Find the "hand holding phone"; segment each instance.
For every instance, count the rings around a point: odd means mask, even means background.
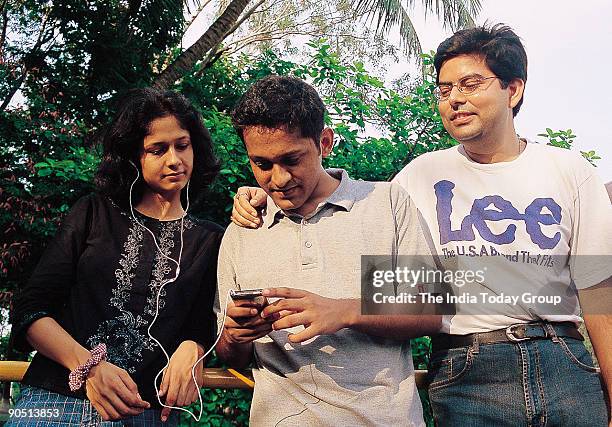
[[[254,305],[259,306],[262,308],[267,305],[267,301],[263,294],[263,289],[245,289],[243,290],[230,290],[230,296],[234,302],[241,301],[251,301]],[[238,305],[244,306],[244,304],[240,304]]]
[[[261,289],[248,289],[246,290],[230,290],[230,296],[233,300],[228,303],[224,332],[231,343],[247,343],[264,336],[272,330],[271,325],[272,319],[263,319],[260,314],[263,309],[268,305],[267,300],[263,295]]]

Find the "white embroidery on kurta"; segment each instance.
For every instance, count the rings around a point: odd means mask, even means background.
[[[163,283],[174,276],[176,265],[165,257],[178,257],[178,253],[171,254],[175,245],[174,236],[180,233],[181,221],[161,222],[158,243],[161,254],[157,249],[150,283],[146,306],[142,313],[132,313],[124,308],[126,302],[130,299],[133,280],[135,276],[135,271],[140,261],[139,256],[143,243],[145,230],[131,219],[130,229],[119,262],[120,267],[115,272],[117,285],[112,291],[112,296],[109,302],[111,306],[119,310],[120,315],[112,319],[102,322],[99,326],[96,333],[86,341],[92,347],[100,343],[107,343],[107,360],[131,373],[136,372],[136,367],[143,359],[143,350],[154,351],[155,342],[147,335],[147,327],[155,314],[157,294]],[[166,287],[163,288],[159,297],[159,311],[161,312],[165,305]],[[191,229],[194,223],[188,219],[184,219],[184,229]]]

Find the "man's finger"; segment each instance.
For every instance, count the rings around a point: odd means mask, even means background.
[[[262,336],[267,334],[272,331],[272,327],[271,323],[267,323],[261,325],[255,326],[251,328],[245,329],[236,329],[233,335],[237,338],[249,339],[256,335],[260,335]]]
[[[250,202],[251,206],[256,207],[256,208],[265,206],[267,201],[267,195],[263,189],[256,187],[247,187],[249,195],[251,196]]]
[[[239,300],[233,301],[233,305],[237,307],[247,307],[260,309],[267,305],[267,301],[265,297],[259,296],[260,297],[255,297],[255,299],[251,299]]]
[[[240,204],[239,198],[234,201],[234,205],[232,209],[231,219],[237,225],[242,227],[253,228],[257,228],[259,221],[256,213],[252,214],[246,211]]]
[[[235,306],[233,307],[229,307],[226,314],[229,317],[233,319],[242,318],[247,318],[256,316],[259,312],[258,308],[252,307],[239,307]]]
[[[270,323],[278,319],[269,317],[265,318],[257,314],[255,316],[247,317],[238,317],[234,318],[226,317],[225,328],[232,329],[251,329],[258,326]]]
[[[320,334],[316,331],[315,327],[311,325],[302,331],[298,333],[294,334],[288,334],[288,340],[293,343],[300,343],[310,339]]]
[[[265,329],[261,330],[251,331],[247,332],[249,333],[234,335],[232,339],[236,342],[242,343],[249,342],[265,336],[272,332],[272,327],[270,326]]]
[[[297,313],[284,317],[282,319],[275,321],[272,325],[273,329],[276,330],[286,329],[302,325],[306,325],[308,322],[305,315],[302,313]]]
[[[265,318],[269,318],[271,316],[275,316],[280,317],[280,313],[288,311],[293,312],[300,312],[304,310],[304,307],[302,301],[295,299],[283,299],[274,302],[266,307],[261,313],[261,317]]]
[[[299,289],[284,287],[277,287],[275,288],[269,288],[263,289],[263,295],[267,297],[282,298],[302,298],[312,293]]]

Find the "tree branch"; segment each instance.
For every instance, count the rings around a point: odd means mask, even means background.
[[[185,28],[185,32],[187,31],[207,5],[212,1],[210,0],[205,0],[197,9],[195,13],[191,19],[187,22]]]
[[[265,13],[272,9],[275,6],[284,1],[282,0],[277,0],[277,1],[270,4],[266,7],[254,12],[256,14]]]
[[[421,130],[417,135],[414,142],[409,150],[409,151],[405,157],[402,164],[408,164],[411,160],[417,145],[418,144],[420,139],[427,129],[432,120],[428,119],[426,123],[423,126]]]
[[[40,29],[37,40],[31,50],[27,54],[23,55],[21,62],[22,68],[22,73],[20,77],[16,79],[13,85],[7,94],[3,102],[0,106],[0,112],[4,111],[7,108],[15,94],[21,87],[27,76],[32,69],[35,68],[35,63],[34,59],[37,54],[41,52],[41,46],[51,39],[45,36],[50,13],[49,9],[46,14],[43,16]]]
[[[240,16],[250,1],[251,0],[232,0],[231,2],[222,14],[192,46],[180,54],[178,58],[159,75],[154,81],[153,86],[158,89],[167,89],[193,67],[212,47],[217,45],[225,38],[227,33],[238,20]]]
[[[7,30],[8,24],[8,13],[5,7],[7,0],[5,0],[0,9],[2,13],[2,31],[0,37],[0,63],[5,62],[4,53],[4,47],[6,39]]]
[[[243,22],[251,16],[259,6],[267,0],[259,0],[253,7],[243,14],[243,15],[230,29],[225,36],[226,38],[235,32]],[[203,60],[201,65],[202,69],[207,68],[210,61],[214,58],[216,62],[216,60],[222,55],[217,55],[217,52],[223,40],[221,40],[218,44],[211,49],[204,60]]]

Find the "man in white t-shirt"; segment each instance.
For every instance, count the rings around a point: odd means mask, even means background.
[[[513,121],[522,103],[527,71],[527,57],[519,38],[509,27],[499,26],[462,30],[440,44],[435,56],[439,110],[445,128],[461,145],[421,156],[402,170],[394,180],[408,189],[428,224],[443,269],[458,271],[484,271],[484,280],[455,290],[457,313],[445,323],[442,333],[432,338],[429,393],[436,420],[443,425],[487,424],[492,425],[606,425],[608,418],[600,378],[575,326],[582,322],[581,310],[599,362],[608,394],[612,386],[612,328],[610,280],[612,273],[612,209],[604,186],[591,165],[577,153],[545,145],[532,144],[517,137]]]
[[[393,180],[408,190],[427,223],[442,268],[455,273],[479,273],[483,279],[454,288],[457,314],[446,318],[440,334],[432,337],[432,354],[429,367],[429,395],[437,425],[542,425],[604,426],[609,423],[610,406],[603,403],[612,390],[612,303],[611,289],[612,263],[612,210],[605,187],[592,166],[578,154],[558,148],[530,143],[517,137],[513,121],[522,104],[527,72],[527,56],[519,38],[510,28],[500,25],[461,30],[440,44],[435,56],[439,110],[444,126],[460,146],[422,155],[407,166]],[[576,328],[583,317],[602,371],[595,368]],[[254,221],[246,212],[250,205],[242,203],[233,212]]]

